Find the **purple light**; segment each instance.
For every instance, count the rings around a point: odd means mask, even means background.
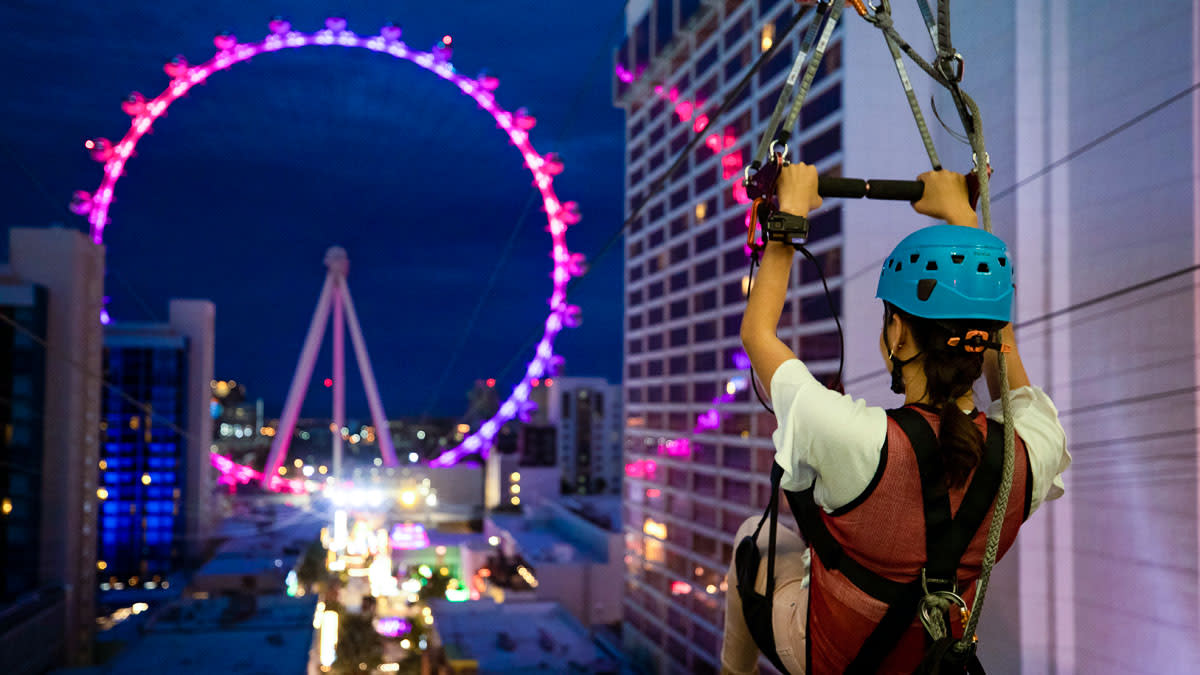
[[[390,616],[377,618],[374,623],[375,630],[380,635],[386,637],[397,637],[408,634],[412,629],[412,625],[410,621],[402,617]]]
[[[674,457],[687,457],[692,454],[691,441],[685,437],[680,439],[675,439],[667,440],[657,446],[658,454]]]
[[[402,523],[394,526],[390,536],[390,546],[396,550],[417,550],[427,548],[430,542],[424,527],[418,523]]]
[[[210,454],[211,462],[220,474],[217,483],[228,486],[231,492],[235,490],[238,484],[247,484],[253,481],[262,481],[262,474],[249,466],[241,465],[226,457],[215,453]],[[293,494],[303,494],[307,492],[303,481],[285,479],[275,475],[270,482],[269,488],[276,492],[285,492]]]
[[[739,370],[748,370],[751,366],[751,362],[747,354],[743,351],[737,351],[732,356],[732,361],[735,368]]]
[[[530,392],[529,379],[555,374],[561,360],[552,353],[552,340],[562,328],[579,324],[578,308],[566,303],[566,287],[572,276],[580,276],[585,269],[582,255],[570,252],[564,239],[567,228],[580,220],[576,203],[560,201],[553,189],[553,177],[562,171],[562,164],[555,154],[540,155],[529,142],[529,134],[537,120],[524,112],[510,113],[495,102],[498,79],[486,74],[473,79],[459,74],[450,62],[450,42],[440,42],[431,53],[417,50],[402,42],[399,27],[383,26],[377,36],[361,37],[347,29],[345,19],[330,16],[323,29],[312,33],[297,32],[282,18],[270,21],[268,35],[257,43],[240,43],[234,35],[222,34],[213,39],[217,52],[206,62],[194,66],[178,56],[163,67],[172,80],[162,92],[150,100],[140,94],[130,95],[123,107],[132,118],[126,135],[115,144],[101,138],[84,144],[96,160],[105,164],[101,185],[92,193],[76,192],[70,210],[88,218],[94,242],[101,245],[117,183],[138,142],[175,101],[213,74],[260,54],[313,45],[363,48],[409,61],[452,84],[494,118],[524,159],[524,164],[533,175],[533,183],[540,192],[552,242],[550,257],[553,261],[552,286],[544,336],[523,377],[489,423],[432,462],[431,466],[451,466],[473,451],[487,455],[496,434],[503,425],[524,410]],[[272,477],[272,485],[289,485]]]

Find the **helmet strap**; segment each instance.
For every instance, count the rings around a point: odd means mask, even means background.
[[[891,391],[897,394],[905,394],[905,386],[902,373],[903,367],[909,364],[921,355],[921,352],[907,359],[901,359],[894,355],[889,348],[889,359],[892,365],[891,374]]]

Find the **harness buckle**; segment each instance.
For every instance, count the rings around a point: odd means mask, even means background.
[[[921,586],[925,595],[930,595],[935,593],[946,592],[953,594],[957,597],[958,591],[958,582],[957,578],[947,579],[940,579],[927,577],[926,567],[921,569]],[[931,591],[930,587],[931,585],[935,586]],[[966,605],[960,599],[960,604]],[[940,589],[936,586],[945,586]]]

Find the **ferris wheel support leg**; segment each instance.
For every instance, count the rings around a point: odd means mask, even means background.
[[[329,316],[332,296],[334,289],[334,276],[331,272],[326,278],[301,353],[280,420],[263,473],[262,480],[264,486],[269,488],[285,458],[312,372],[316,357]]]
[[[367,397],[373,422],[376,428],[376,436],[384,465],[391,468],[398,465],[386,415],[383,408],[369,359],[368,353],[347,284],[343,283],[338,289],[345,310],[347,323]]]
[[[342,431],[345,427],[345,362],[343,306],[341,292],[335,292],[332,300],[333,358],[333,420],[334,428],[332,429],[333,447],[331,474],[338,481],[342,481],[343,438]],[[345,283],[345,278],[340,278],[336,284],[339,290]]]

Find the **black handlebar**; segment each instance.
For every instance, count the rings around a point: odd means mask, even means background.
[[[863,179],[821,176],[818,180],[818,194],[823,197],[862,198],[916,202],[923,197],[924,183],[920,181],[908,180]]]

